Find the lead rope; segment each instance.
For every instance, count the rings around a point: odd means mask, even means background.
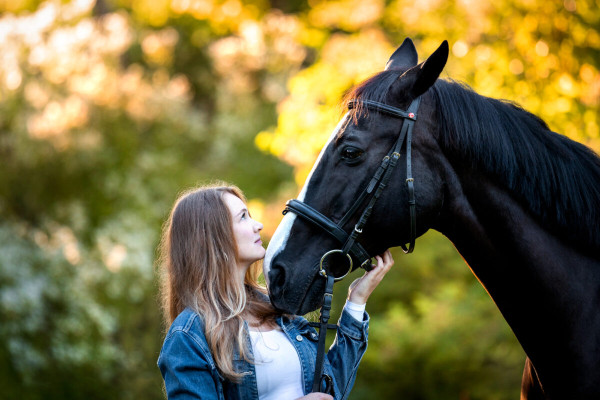
[[[333,285],[335,281],[335,277],[330,275],[326,276],[327,280],[323,304],[320,311],[320,318],[318,323],[309,323],[311,326],[319,328],[319,334],[315,369],[313,381],[312,392],[321,392],[331,394],[333,386],[331,377],[323,373],[325,353],[325,346],[327,331],[329,329],[337,329],[337,325],[328,324],[332,302],[333,294]]]

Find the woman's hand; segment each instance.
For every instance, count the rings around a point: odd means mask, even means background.
[[[371,271],[367,272],[361,277],[352,282],[349,288],[349,294],[348,299],[353,303],[361,305],[366,304],[367,300],[372,292],[391,268],[394,263],[393,258],[388,248],[383,254],[375,256],[377,263]]]
[[[332,400],[335,399],[331,396],[327,394],[323,393],[311,393],[305,396],[304,396],[297,399],[295,400]]]

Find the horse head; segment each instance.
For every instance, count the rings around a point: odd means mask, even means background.
[[[384,70],[353,89],[345,99],[349,110],[339,123],[321,152],[296,202],[289,204],[285,215],[270,242],[264,264],[264,272],[273,304],[279,309],[294,314],[304,314],[320,306],[326,282],[319,273],[324,255],[332,250],[340,250],[336,257],[328,259],[326,270],[337,277],[360,265],[369,270],[371,257],[391,247],[402,245],[425,233],[433,224],[443,205],[444,180],[438,166],[440,153],[433,135],[436,130],[436,116],[427,92],[438,78],[445,65],[448,55],[448,45],[446,41],[425,61],[419,64],[416,50],[411,40],[407,39],[390,57]],[[350,237],[355,230],[358,251],[341,250],[344,244],[339,236]],[[409,203],[413,203],[416,226],[411,228],[411,215]],[[375,195],[376,201],[361,225],[361,220]],[[397,156],[397,165],[388,169],[391,159]],[[403,127],[414,124],[408,131],[408,138]],[[322,221],[311,221],[311,215]],[[304,211],[293,204],[303,205]],[[414,188],[414,198],[410,193]]]

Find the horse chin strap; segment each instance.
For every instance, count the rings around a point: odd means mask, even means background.
[[[318,324],[310,322],[311,326],[319,328],[319,335],[316,361],[312,392],[320,392],[332,394],[332,378],[323,372],[325,353],[325,342],[328,329],[337,329],[337,325],[329,324],[330,313],[333,294],[333,286],[335,282],[343,278],[353,270],[353,258],[358,259],[361,267],[368,271],[372,269],[370,256],[357,240],[367,222],[378,199],[383,191],[387,186],[393,171],[401,155],[401,147],[406,141],[406,161],[407,165],[406,178],[410,219],[410,241],[408,245],[400,245],[405,253],[410,253],[414,250],[416,235],[416,204],[414,192],[414,180],[412,176],[411,144],[412,138],[412,130],[417,117],[416,113],[419,107],[420,98],[416,98],[406,111],[378,102],[367,100],[360,100],[361,104],[368,109],[404,119],[400,134],[393,147],[384,158],[367,187],[358,198],[337,225],[317,210],[298,200],[289,200],[283,213],[291,211],[327,232],[339,242],[343,244],[342,248],[329,251],[322,256],[320,263],[319,275],[326,279],[326,286]],[[349,268],[343,275],[336,277],[331,273],[327,272],[328,259],[337,255],[348,260]],[[367,205],[350,235],[344,231],[343,227],[361,206],[370,195],[370,199]],[[350,109],[356,107],[358,101],[351,101],[348,105]]]

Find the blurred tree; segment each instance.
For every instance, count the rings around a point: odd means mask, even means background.
[[[119,398],[162,398],[161,379],[155,364],[162,338],[153,262],[160,227],[177,193],[184,188],[219,177],[244,187],[250,197],[271,195],[283,180],[289,180],[291,168],[253,146],[254,133],[275,122],[274,105],[289,70],[302,61],[295,53],[291,62],[284,53],[263,44],[257,57],[262,64],[254,65],[249,56],[230,61],[240,77],[232,83],[224,69],[221,79],[215,63],[226,63],[231,51],[217,48],[223,35],[194,23],[189,16],[171,15],[175,21],[162,20],[163,26],[146,14],[95,1],[41,2],[34,11],[0,17],[0,41],[3,53],[0,69],[0,151],[3,167],[0,171],[0,234],[3,238],[0,262],[0,378],[7,398],[106,398],[117,392]],[[248,31],[266,41],[285,37],[274,23],[270,31],[257,22]],[[223,25],[237,26],[240,21],[222,20]],[[267,67],[278,69],[268,77],[263,76]],[[262,80],[275,79],[267,91]]]

